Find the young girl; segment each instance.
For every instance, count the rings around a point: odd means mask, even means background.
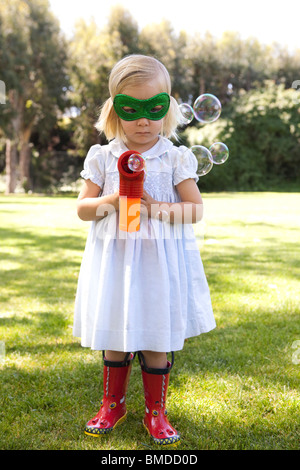
[[[143,423],[154,442],[161,445],[178,443],[180,436],[168,421],[165,407],[170,371],[174,361],[174,351],[182,350],[185,339],[209,331],[215,327],[209,291],[192,225],[202,218],[202,200],[197,185],[197,162],[193,154],[184,147],[175,147],[168,138],[175,134],[180,118],[179,108],[171,93],[170,77],[164,65],[154,58],[141,55],[130,55],[118,62],[111,72],[109,82],[110,98],[104,103],[96,128],[107,136],[109,145],[93,145],[87,155],[81,175],[85,180],[76,205],[81,220],[92,221],[80,272],[75,306],[74,335],[80,337],[82,346],[103,351],[104,366],[103,375],[103,397],[100,410],[86,425],[85,434],[96,436],[111,432],[127,415],[125,400],[132,361],[137,351],[141,367],[145,398],[145,414]],[[141,153],[146,161],[146,173],[142,203],[144,210],[141,216],[140,231],[132,233],[124,233],[119,228],[119,186],[118,159],[127,149]],[[167,352],[172,352],[172,363],[167,360]]]

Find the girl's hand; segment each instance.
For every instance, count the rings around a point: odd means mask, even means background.
[[[141,214],[145,215],[149,217],[153,216],[153,208],[152,211],[151,213],[151,208],[153,205],[157,205],[157,207],[159,206],[159,202],[154,199],[144,190],[143,195],[143,196],[141,199]]]
[[[119,191],[116,192],[111,195],[111,200],[112,204],[117,212],[119,209]]]

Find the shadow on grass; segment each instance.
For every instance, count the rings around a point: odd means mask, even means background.
[[[67,249],[82,250],[86,239],[81,235],[59,235],[59,229],[55,229],[55,234],[51,233],[47,235],[37,234],[25,228],[25,230],[13,228],[4,228],[0,227],[1,246],[10,245],[12,242],[17,243],[20,248],[24,247],[25,248],[29,246],[35,247],[39,247],[40,251],[48,252],[52,252],[58,249]],[[62,231],[67,232],[66,227]]]
[[[1,241],[6,250],[0,254],[2,266],[0,270],[0,282],[2,290],[2,301],[7,300],[9,305],[9,298],[23,298],[46,299],[51,300],[51,304],[60,303],[63,297],[68,298],[75,294],[77,280],[76,276],[79,272],[85,241],[82,236],[72,234],[68,235],[50,234],[39,234],[26,230],[7,229],[1,228],[0,233]]]
[[[215,244],[213,248],[206,247],[207,252],[205,256],[206,259],[204,265],[206,271],[210,277],[210,282],[218,289],[227,285],[226,278],[232,282],[233,278],[232,276],[228,278],[228,274],[232,274],[236,278],[237,284],[234,288],[238,288],[238,284],[242,285],[240,275],[254,274],[272,277],[277,275],[291,278],[295,280],[300,278],[300,245],[293,242],[283,241],[271,237],[266,240],[264,239],[258,244],[252,244],[252,246],[239,246],[224,244],[221,246]]]

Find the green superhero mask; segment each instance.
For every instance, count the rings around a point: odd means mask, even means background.
[[[130,96],[122,94],[117,94],[114,99],[113,104],[115,110],[117,114],[122,120],[131,121],[136,120],[142,118],[146,118],[150,120],[159,120],[163,118],[169,110],[170,102],[170,96],[166,93],[161,93],[156,95],[151,98],[143,100],[134,98]]]

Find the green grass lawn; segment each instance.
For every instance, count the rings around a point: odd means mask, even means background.
[[[168,401],[169,419],[181,433],[182,441],[176,450],[227,449],[299,449],[300,435],[300,325],[299,316],[300,294],[300,194],[276,193],[222,193],[204,195],[205,220],[195,227],[210,288],[217,326],[211,333],[187,340],[184,350],[175,354],[175,364],[171,374]],[[144,402],[139,362],[134,362],[128,393],[128,420],[110,436],[97,439],[83,435],[84,425],[98,410],[102,392],[102,354],[80,347],[80,341],[72,336],[73,309],[78,275],[89,224],[79,220],[76,215],[74,197],[0,196],[1,262],[0,295],[0,368],[1,378],[0,449],[141,450],[155,449],[142,425]]]

